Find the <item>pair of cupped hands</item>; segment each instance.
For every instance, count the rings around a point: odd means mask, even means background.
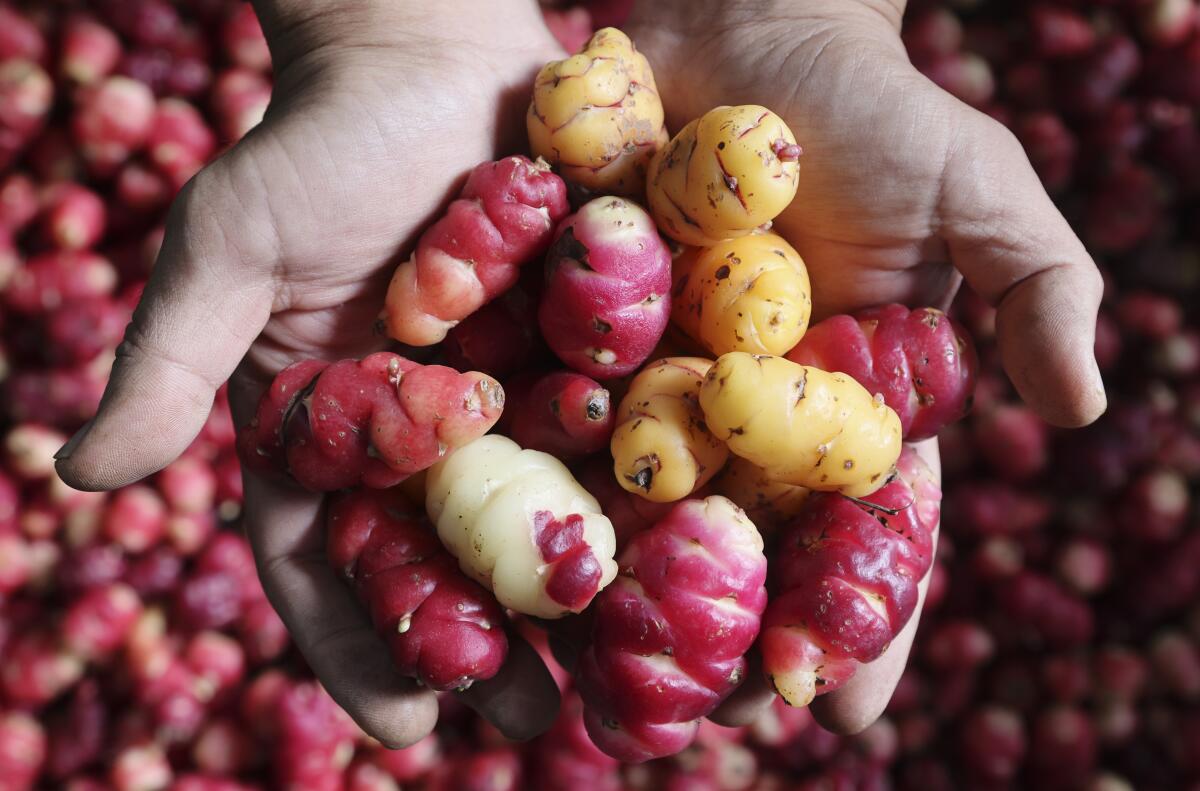
[[[99,413],[58,455],[62,479],[83,490],[117,488],[162,468],[186,448],[207,418],[216,388],[229,379],[236,419],[243,423],[273,374],[297,359],[359,357],[382,346],[372,329],[394,266],[476,163],[525,149],[523,117],[537,68],[564,55],[544,25],[535,0],[358,0],[255,0],[275,63],[275,90],[264,122],[186,185],[171,208],[161,253],[117,359]],[[1050,423],[1071,427],[1095,420],[1107,403],[1092,349],[1102,282],[1090,257],[1043,189],[1017,141],[1005,128],[931,84],[907,60],[899,35],[905,0],[639,0],[626,29],[654,69],[671,131],[716,105],[755,103],[780,113],[804,147],[798,195],[774,226],[801,252],[811,274],[816,319],[881,303],[945,306],[963,279],[998,309],[997,331],[1004,367],[1022,396]],[[248,474],[243,517],[266,591],[320,682],[366,731],[391,747],[412,743],[433,729],[438,714],[434,694],[399,676],[351,592],[329,569],[324,553],[322,496]],[[528,738],[547,728],[557,714],[558,691],[535,650],[515,636],[501,674],[461,695],[510,738]],[[880,716],[903,669],[918,621],[915,617],[882,657],[812,707],[819,721],[836,732],[857,732]],[[753,674],[713,718],[730,725],[752,721],[773,695]],[[921,449],[936,464],[936,441]]]

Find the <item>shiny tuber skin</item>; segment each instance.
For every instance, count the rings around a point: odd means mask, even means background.
[[[764,674],[785,701],[794,706],[806,706],[814,697],[837,689],[853,676],[859,664],[875,661],[909,620],[918,602],[917,585],[932,565],[933,537],[939,518],[941,493],[935,477],[913,449],[905,447],[898,463],[896,478],[862,502],[831,493],[810,494],[798,518],[781,532],[772,564],[773,596],[764,615],[760,642]]]
[[[647,359],[663,334],[670,316],[671,255],[647,212],[634,203],[618,197],[601,197],[590,201],[559,225],[546,258],[546,283],[539,307],[539,326],[549,346],[564,363],[586,375],[602,380],[631,374]]]
[[[331,565],[354,589],[367,608],[379,634],[387,642],[398,670],[434,690],[462,689],[496,674],[508,653],[503,613],[492,595],[462,573],[454,559],[441,545],[429,522],[396,490],[363,489],[338,494],[328,507],[326,551]]]
[[[519,375],[506,382],[505,389],[508,405],[497,428],[523,447],[549,453],[564,461],[584,456],[607,448],[613,431],[614,411],[609,392],[594,380],[582,374],[566,371],[557,371],[542,375],[533,373]]]
[[[697,397],[707,426],[714,436],[728,445],[729,451],[762,467],[769,479],[822,491],[835,491],[858,497],[869,495],[888,483],[902,447],[901,424],[894,410],[847,375],[802,365],[780,357],[732,352],[720,356],[708,371]]]
[[[794,362],[850,375],[871,393],[883,393],[884,402],[898,414],[906,441],[917,441],[935,436],[943,426],[961,418],[970,410],[978,366],[977,356],[972,342],[965,330],[941,311],[933,308],[909,309],[896,303],[853,314],[833,316],[813,326],[786,356]]]
[[[451,203],[444,215],[419,237],[413,256],[397,269],[388,288],[382,320],[388,336],[413,346],[427,346],[442,341],[451,328],[516,283],[521,265],[540,256],[549,244],[554,227],[568,212],[565,186],[542,159],[534,163],[519,155],[481,164],[473,169],[458,199]]]
[[[584,611],[593,599],[616,575],[614,529],[593,497],[575,481],[566,467],[552,455],[523,448],[502,435],[488,435],[461,448],[428,470],[425,506],[444,545],[458,560],[463,572],[494,592],[501,605],[528,615],[551,619]]]
[[[503,390],[493,378],[475,372],[462,374],[443,366],[424,366],[392,353],[380,352],[359,360],[344,360],[331,364],[313,360],[299,362],[281,371],[261,400],[255,418],[241,431],[238,441],[241,458],[248,467],[261,472],[286,471],[304,488],[314,491],[331,491],[358,485],[385,489],[432,465],[448,453],[484,434],[498,419],[504,403]]]
[[[675,240],[693,246],[711,246],[723,240],[746,235],[774,219],[791,203],[799,185],[801,147],[783,119],[767,108],[758,105],[718,106],[686,125],[652,159],[647,176],[647,204],[660,230]]]
[[[611,27],[598,30],[585,44],[581,52],[566,59],[547,63],[536,76],[526,122],[531,150],[557,167],[565,179],[595,194],[641,195],[645,187],[645,175],[650,159],[668,141],[663,108],[649,63],[625,33]]]
[[[616,480],[624,490],[656,503],[674,502],[693,494],[716,474],[729,458],[728,448],[709,430],[697,399],[713,361],[696,357],[667,357],[648,365],[634,377],[618,407],[617,422],[610,446]]]
[[[715,496],[682,502],[653,527],[636,535],[620,555],[620,576],[597,601],[591,643],[580,660],[577,676],[589,735],[600,749],[624,762],[639,762],[680,752],[695,738],[699,719],[708,714],[745,679],[746,654],[758,633],[761,613],[766,603],[766,563],[761,536],[742,511],[726,498]]]

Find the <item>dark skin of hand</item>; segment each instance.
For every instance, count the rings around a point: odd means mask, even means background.
[[[275,89],[265,121],[187,185],[172,206],[161,253],[114,367],[99,413],[59,454],[58,472],[68,484],[90,490],[117,488],[161,469],[184,450],[205,422],[216,388],[229,379],[236,420],[244,423],[271,376],[296,359],[358,357],[382,347],[372,328],[393,268],[475,163],[523,148],[523,116],[533,76],[545,61],[563,56],[530,0],[407,2],[260,0],[256,4],[275,62]],[[999,308],[998,331],[1006,368],[1024,397],[1050,422],[1080,426],[1102,413],[1105,401],[1091,350],[1101,283],[1092,261],[1049,201],[1015,140],[1005,130],[931,85],[908,64],[897,34],[902,8],[882,0],[847,0],[839,4],[777,0],[648,0],[638,5],[627,29],[652,60],[672,129],[717,104],[760,103],[781,114],[805,146],[800,193],[776,226],[803,254],[812,276],[815,303],[824,315],[888,301],[944,305],[962,277]],[[436,697],[398,675],[354,597],[326,565],[323,548],[323,497],[247,474],[244,519],[266,591],[319,680],[366,731],[392,747],[411,744],[429,732],[437,720]],[[465,700],[512,738],[529,738],[547,728],[557,713],[558,693],[548,671],[528,643],[514,637],[509,661],[499,676],[464,693]],[[916,617],[882,658],[813,706],[822,723],[838,731],[858,731],[880,714],[906,662]],[[713,717],[731,723],[751,720],[771,698],[764,685],[748,683]],[[922,453],[936,462],[936,447],[928,442]]]

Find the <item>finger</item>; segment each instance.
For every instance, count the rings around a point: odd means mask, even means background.
[[[1022,397],[1047,421],[1066,428],[1088,424],[1106,409],[1106,397],[1093,350],[1095,327],[1103,287],[1099,272],[1085,248],[1048,196],[1015,137],[1005,127],[984,115],[958,108],[958,115],[968,112],[946,164],[939,207],[942,235],[946,239],[953,262],[973,288],[997,308],[997,336],[1004,367]]]
[[[551,674],[532,645],[510,629],[508,657],[499,673],[491,679],[478,682],[459,694],[460,698],[500,730],[510,740],[524,741],[540,734],[549,728],[557,716],[560,700],[559,690]]]
[[[272,225],[261,187],[245,186],[246,177],[235,173],[246,165],[248,140],[205,169],[183,188],[171,209],[160,254],[117,356],[97,415],[56,454],[58,474],[73,487],[86,490],[114,489],[155,472],[177,457],[195,437],[209,414],[216,388],[228,378],[270,315],[272,296],[268,263],[275,251],[271,242],[260,234]]]
[[[251,475],[245,475],[245,524],[266,592],[314,673],[330,694],[365,731],[392,749],[410,745],[429,733],[437,721],[436,695],[397,673],[385,645],[372,628],[368,618],[346,585],[333,573],[325,558],[322,497]]]
[[[755,651],[748,656],[747,676],[744,682],[710,714],[708,718],[719,725],[730,727],[741,727],[754,723],[772,703],[777,695],[762,673],[760,655]]]
[[[840,688],[826,695],[815,698],[810,708],[818,723],[828,730],[841,734],[852,734],[861,732],[881,716],[890,700],[907,663],[931,576],[927,573],[918,586],[918,601],[913,616],[880,657],[872,662],[858,667],[855,675]],[[928,464],[939,481],[941,476],[940,463],[936,438],[914,445],[921,458]],[[934,531],[933,546],[936,551],[938,531]]]

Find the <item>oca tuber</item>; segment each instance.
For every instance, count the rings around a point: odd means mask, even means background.
[[[940,514],[941,491],[930,469],[910,447],[900,457],[897,477],[873,495],[870,504],[831,493],[812,493],[796,519],[782,531],[771,568],[773,594],[764,616],[760,645],[765,676],[788,704],[806,706],[815,695],[835,690],[853,676],[858,664],[876,660],[913,615],[918,599],[917,585],[932,565],[933,536]]]
[[[624,762],[638,762],[676,753],[693,741],[700,718],[710,713],[745,678],[747,653],[757,634],[767,597],[764,587],[767,565],[761,537],[744,513],[726,498],[715,496],[682,502],[653,527],[635,535],[620,556],[621,575],[597,600],[591,645],[583,652],[578,669],[579,690],[586,706],[585,722],[589,735],[602,750]]]
[[[351,583],[370,612],[372,622],[389,647],[398,669],[434,690],[460,689],[495,675],[506,657],[507,647],[502,610],[490,593],[463,575],[452,556],[445,551],[423,513],[417,512],[397,490],[357,489],[337,495],[328,508],[327,554],[332,567]]]
[[[690,357],[672,357],[660,360],[646,367],[632,381],[618,408],[617,425],[610,445],[617,480],[623,488],[654,502],[674,502],[690,495],[712,478],[728,458],[728,448],[709,431],[697,399],[712,361]]]
[[[461,374],[448,367],[418,364],[393,353],[380,352],[359,360],[344,360],[331,364],[316,360],[301,361],[281,371],[260,401],[254,420],[239,433],[239,449],[246,466],[261,471],[286,470],[301,486],[314,491],[331,491],[361,484],[373,488],[387,488],[430,466],[449,452],[484,434],[498,420],[504,401],[503,391],[493,378],[474,372]]]
[[[533,153],[556,166],[565,179],[593,192],[636,196],[644,190],[646,170],[651,158],[667,141],[663,110],[649,63],[622,31],[605,27],[594,34],[578,55],[545,64],[535,79],[533,97],[527,116],[527,129]]]
[[[726,441],[731,451],[763,468],[770,479],[823,491],[836,491],[853,496],[865,496],[886,484],[901,450],[901,427],[896,413],[847,376],[793,363],[780,357],[733,352],[721,356],[708,371],[698,399],[709,428],[715,436]]]
[[[973,344],[966,332],[941,311],[930,307],[910,310],[902,305],[892,304],[849,315],[835,315],[811,327],[799,344],[785,355],[791,361],[809,366],[848,374],[872,393],[882,393],[885,403],[899,415],[905,440],[915,441],[935,436],[943,426],[960,418],[970,409],[978,363]]]
[[[647,179],[647,202],[659,228],[676,241],[695,246],[710,246],[727,239],[744,236],[776,218],[792,201],[798,186],[801,149],[784,120],[766,108],[757,105],[717,106],[686,126],[652,159]]]
[[[546,284],[539,308],[539,324],[546,341],[561,360],[578,371],[598,379],[619,377],[633,372],[647,359],[662,335],[670,316],[671,258],[649,215],[639,206],[622,198],[604,197],[591,200],[559,226],[546,260]]]
[[[503,436],[489,435],[467,444],[428,470],[426,485],[426,508],[445,547],[456,556],[463,571],[492,591],[503,606],[528,615],[552,619],[583,610],[616,575],[615,539],[611,523],[601,514],[597,501],[580,486],[561,462],[546,453],[525,449]]]
[[[451,203],[445,214],[419,237],[414,255],[397,269],[389,285],[382,319],[389,337],[414,346],[427,346],[442,341],[452,327],[516,283],[521,265],[541,255],[549,244],[553,230],[568,211],[565,186],[544,161],[532,162],[519,155],[480,164],[472,171],[458,199]]]
[[[783,355],[805,335],[812,308],[811,291],[806,267],[799,255],[783,238],[773,233],[761,233],[731,239],[706,248],[689,248],[675,261],[672,320],[716,357],[731,351]]]

